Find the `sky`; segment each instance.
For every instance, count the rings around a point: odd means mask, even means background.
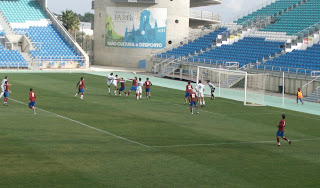
[[[87,12],[94,12],[91,10],[92,0],[47,0],[47,5],[50,10],[55,13],[61,13],[61,11],[68,9],[70,9],[77,13],[83,14]]]
[[[262,6],[270,3],[275,0],[222,0],[222,4],[221,5],[217,5],[204,7],[199,8],[199,9],[218,13],[220,14],[221,20],[223,22],[230,22],[245,14],[248,14],[249,11],[255,10],[262,7]],[[76,12],[77,13],[83,14],[87,12],[93,12],[91,9],[91,4],[92,0],[48,0],[48,6],[51,11],[55,13],[61,13],[61,11],[66,9],[70,9]]]

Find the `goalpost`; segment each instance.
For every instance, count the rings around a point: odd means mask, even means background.
[[[204,84],[208,81],[215,85],[216,89],[215,95],[217,95],[220,97],[226,98],[239,101],[243,101],[244,105],[255,106],[265,106],[264,100],[266,88],[266,84],[269,78],[269,74],[248,74],[247,72],[238,70],[230,70],[221,68],[217,68],[198,66],[197,69],[197,84],[201,80]]]

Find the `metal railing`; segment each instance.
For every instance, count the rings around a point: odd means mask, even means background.
[[[203,19],[216,21],[220,21],[220,17],[219,14],[213,12],[205,11],[194,9],[190,9],[190,18],[199,19]]]
[[[270,73],[271,76],[281,76],[284,71],[287,75],[289,77],[293,78],[308,79],[312,78],[310,74],[313,70],[311,69],[307,69],[288,67],[279,66],[269,65],[262,65],[252,64],[245,69],[249,73]]]
[[[317,93],[317,97],[318,101],[316,102],[319,102],[320,96],[320,91],[319,93],[320,87],[320,86],[316,88]]]
[[[152,67],[152,72],[153,70],[154,74],[160,71],[164,65],[167,61],[172,60],[175,58],[171,57],[169,58],[168,58],[164,60],[162,60],[162,58],[160,63],[158,63]]]
[[[30,67],[31,69],[50,68],[59,68],[61,69],[66,68],[70,69],[75,68],[86,68],[86,57],[80,56],[61,57],[53,56],[37,56],[30,62],[31,66]]]
[[[303,42],[303,39],[308,38],[312,35],[315,34],[315,33],[320,31],[320,22],[319,22],[317,23],[316,23],[303,30],[296,34],[296,35],[298,38],[298,42]]]

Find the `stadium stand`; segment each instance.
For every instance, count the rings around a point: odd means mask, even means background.
[[[208,34],[195,40],[194,41],[179,47],[163,53],[156,56],[159,58],[165,58],[173,56],[176,58],[183,56],[183,57],[187,57],[194,54],[199,53],[202,51],[204,51],[208,48],[212,47],[213,46],[213,42],[215,42],[218,35],[219,34],[227,30],[227,28],[220,28],[216,30],[215,31]]]
[[[294,7],[298,4],[304,1],[300,0],[277,0],[277,1],[252,13],[237,20],[235,23],[240,24],[242,24],[252,19],[257,17],[276,16],[280,14],[284,11],[285,11]]]
[[[55,27],[52,25],[50,20],[37,2],[32,0],[21,0],[17,1],[13,0],[9,0],[7,1],[0,1],[0,9],[6,20],[9,24],[13,30],[15,34],[26,35],[31,41],[35,46],[34,50],[30,50],[30,54],[31,54],[33,58],[46,59],[80,59],[78,55],[67,42]]]
[[[289,36],[284,32],[272,32],[262,31],[258,31],[254,33],[249,35],[249,37],[265,37],[267,41],[281,41],[286,42],[288,38],[289,39],[294,39],[294,37],[293,36]]]
[[[28,68],[28,64],[27,63],[21,55],[18,50],[14,50],[4,49],[2,45],[0,43],[0,68]]]
[[[56,57],[60,57],[63,59],[80,59],[80,58],[77,54],[65,40],[51,23],[50,25],[46,26],[32,26],[27,29],[20,28],[16,28],[15,31],[22,32],[26,33],[31,39],[35,44],[37,48],[37,50],[31,50],[30,53],[31,53],[33,57],[39,57],[42,59],[48,59]]]
[[[261,64],[259,68],[265,67],[268,69],[279,69],[279,67],[283,67],[281,71],[287,71],[295,73],[299,68],[298,72],[304,73],[306,69],[310,69],[306,72],[309,73],[312,71],[310,70],[316,70],[320,71],[320,44],[316,44],[312,47],[310,47],[306,50],[293,50],[293,52],[282,55],[278,58],[273,59]]]
[[[320,22],[320,1],[318,0],[310,0],[293,9],[281,15],[276,18],[276,23],[272,24],[261,30],[262,31],[284,32],[286,32],[288,36],[289,35],[295,35],[297,34],[308,27]]]
[[[0,46],[0,68],[28,68],[28,65],[24,58],[21,55],[18,50],[5,49],[1,43]],[[0,36],[5,36],[5,33],[1,25],[0,26]]]
[[[251,37],[246,37],[242,40],[240,40],[232,45],[224,45],[198,55],[193,58],[189,58],[188,60],[191,61],[210,62],[210,60],[228,61],[239,62],[239,66],[241,67],[247,64],[251,63],[255,63],[258,61],[262,61],[263,59],[267,59],[271,56],[273,56],[278,53],[281,53],[285,44],[284,42],[274,41],[266,41],[265,38]]]
[[[47,19],[46,15],[37,2],[38,1],[26,0],[22,0],[14,1],[7,0],[9,1],[1,1],[0,4],[0,8],[2,12],[6,18],[8,22],[13,23],[24,23],[28,21],[39,21],[42,19]]]

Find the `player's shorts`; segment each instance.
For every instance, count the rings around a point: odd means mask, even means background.
[[[36,102],[30,102],[29,105],[30,108],[35,106]]]
[[[284,137],[284,132],[283,132],[279,130],[277,132],[277,136],[282,137]]]
[[[211,89],[212,94],[214,91],[215,93],[215,88],[213,89]]]
[[[149,92],[152,90],[149,88],[144,91]]]
[[[9,93],[10,92],[6,91],[4,93],[4,98],[8,98],[9,97]]]
[[[83,93],[82,94],[84,93],[84,89],[79,89],[79,93]]]
[[[140,94],[141,92],[142,94],[142,88],[141,87],[137,87],[137,88],[136,92]]]
[[[110,86],[112,82],[113,81],[109,81],[108,79],[107,84],[109,86]]]
[[[137,86],[132,86],[130,89],[130,91],[135,90],[133,91],[137,91]]]
[[[4,87],[1,87],[1,91],[4,92]]]
[[[198,92],[198,96],[202,98],[203,96],[204,98],[204,92]]]
[[[116,88],[117,86],[117,81],[115,81],[112,83]]]
[[[188,98],[190,94],[191,93],[186,93],[185,98]]]
[[[118,90],[123,91],[127,90],[126,89],[126,87],[122,87]]]
[[[197,102],[195,101],[191,101],[190,105],[192,108],[193,105],[197,106]]]

